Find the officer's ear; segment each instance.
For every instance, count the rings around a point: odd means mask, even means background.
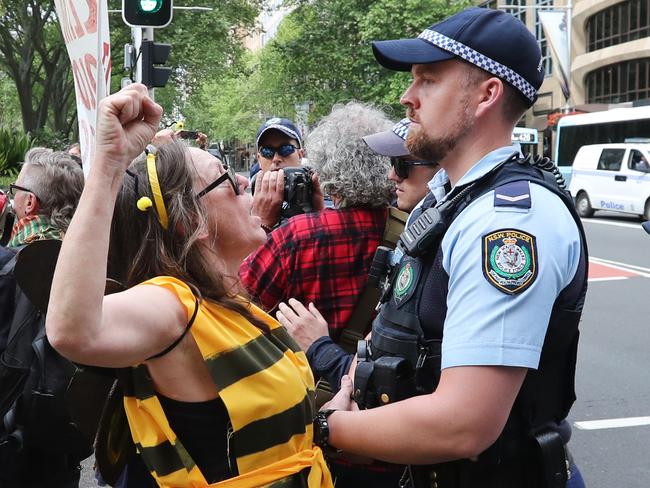
[[[304,148],[303,150],[302,148],[297,150],[298,156],[301,160],[304,156]]]
[[[503,102],[504,98],[504,88],[503,81],[496,77],[489,77],[477,85],[475,95],[478,102],[475,113],[476,117],[480,117],[492,112],[497,109],[500,110],[500,106]]]

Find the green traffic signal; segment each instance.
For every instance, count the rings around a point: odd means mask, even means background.
[[[162,28],[167,26],[171,22],[173,14],[173,0],[122,0],[122,15],[125,23],[132,27],[143,27]]]
[[[140,10],[145,13],[155,13],[159,11],[163,5],[163,0],[139,0],[138,5]]]

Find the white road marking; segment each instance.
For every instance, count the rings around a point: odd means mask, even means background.
[[[606,259],[602,258],[590,257],[590,261],[601,264],[605,265],[625,271],[632,272],[645,277],[650,277],[650,268],[643,267],[620,262]]]
[[[620,280],[625,280],[629,278],[627,277],[604,277],[600,278],[592,278],[588,279],[588,283],[597,282],[609,281]]]
[[[641,223],[635,224],[620,222],[615,222],[602,220],[590,219],[580,219],[584,223],[588,223],[606,225],[614,226],[631,228],[640,230],[645,232],[641,225]]]
[[[595,430],[613,428],[618,428],[638,426],[650,425],[650,416],[643,417],[635,417],[623,418],[607,419],[591,421],[574,422],[575,427],[582,430]]]

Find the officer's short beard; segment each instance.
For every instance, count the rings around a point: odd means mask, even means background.
[[[435,137],[427,135],[422,126],[418,126],[412,127],[416,130],[410,130],[407,138],[406,145],[410,154],[418,158],[438,164],[455,150],[461,140],[470,132],[474,122],[474,118],[469,112],[469,108],[468,103],[464,103],[461,109],[460,118],[451,126],[447,130],[445,134],[439,137]],[[445,122],[441,118],[440,125],[443,126]]]

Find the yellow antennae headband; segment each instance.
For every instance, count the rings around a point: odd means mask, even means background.
[[[156,149],[151,145],[147,147],[147,167],[148,177],[153,196],[156,209],[159,221],[164,230],[168,230],[168,217],[158,178],[156,163]]]

